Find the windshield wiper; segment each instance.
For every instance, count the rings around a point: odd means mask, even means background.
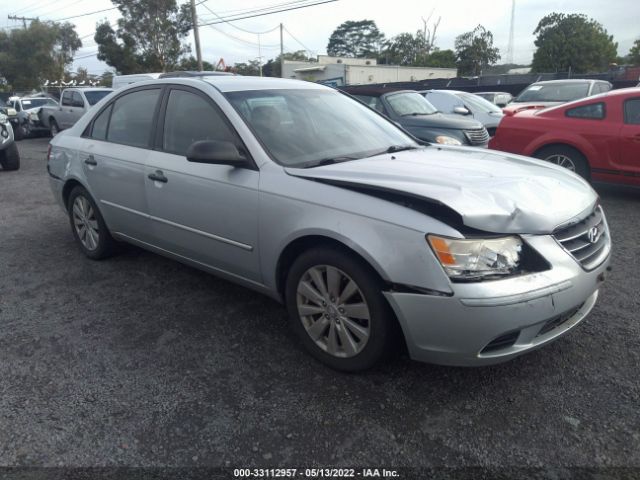
[[[392,145],[387,148],[373,153],[365,158],[368,158],[376,156],[387,153],[394,153],[402,151],[418,149],[419,147],[411,145]]]
[[[311,168],[321,166],[329,165],[355,160],[362,158],[363,157],[349,156],[338,156],[325,158],[319,160],[306,163],[300,168]]]

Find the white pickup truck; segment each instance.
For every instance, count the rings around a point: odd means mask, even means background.
[[[55,106],[43,106],[38,115],[43,125],[48,128],[53,136],[63,129],[69,128],[75,124],[82,116],[87,111],[95,104],[114,90],[110,88],[66,88],[62,93],[59,105]]]

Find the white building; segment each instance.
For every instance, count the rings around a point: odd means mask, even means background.
[[[453,78],[457,76],[457,68],[413,67],[390,65],[379,65],[375,59],[338,57],[333,57],[325,55],[319,55],[316,62],[290,61],[285,59],[283,68],[284,78],[291,78],[323,83],[336,86],[413,81],[442,78]]]

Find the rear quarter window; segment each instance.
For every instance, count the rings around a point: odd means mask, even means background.
[[[584,105],[566,110],[565,115],[566,116],[571,118],[584,119],[600,120],[605,118],[605,106],[603,102],[585,105]]]

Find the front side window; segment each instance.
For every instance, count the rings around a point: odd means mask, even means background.
[[[626,101],[624,105],[624,120],[626,124],[640,125],[640,97],[635,99],[631,99]]]
[[[427,100],[435,107],[441,112],[446,113],[453,113],[454,106],[463,106],[461,101],[458,101],[456,97],[452,95],[443,93],[435,92],[431,92],[426,95]]]
[[[573,108],[566,111],[566,115],[567,117],[583,119],[594,119],[599,120],[605,118],[605,110],[604,103],[594,103],[596,104],[591,104]]]
[[[63,92],[61,100],[61,104],[64,106],[71,106],[72,104],[72,92],[68,90]]]
[[[379,112],[385,114],[385,110],[383,105],[379,97],[363,95],[355,95],[353,96],[371,108],[375,109]]]
[[[231,142],[239,146],[239,140],[224,119],[223,114],[216,109],[204,98],[196,94],[181,90],[172,90],[168,100],[164,125],[163,148],[167,152],[179,155],[186,155],[186,151],[192,143],[202,140],[222,141]]]
[[[419,145],[398,127],[357,101],[335,91],[321,89],[282,89],[227,92],[225,96],[255,134],[272,158],[281,165],[295,167],[309,167],[325,159],[338,158],[345,160],[361,158],[392,146],[407,146],[415,149]]]
[[[416,92],[403,92],[401,93],[388,95],[386,99],[395,113],[400,116],[427,115],[437,113],[437,109],[426,99],[420,94]]]
[[[471,93],[461,93],[457,95],[464,102],[465,106],[469,107],[470,105],[472,111],[475,110],[487,113],[502,113],[502,110],[494,104],[490,102],[483,98]]]
[[[84,105],[84,101],[80,93],[78,92],[73,92],[72,97],[72,103],[74,107],[83,107]]]
[[[107,140],[111,142],[120,143],[136,147],[147,147],[149,144],[156,106],[160,93],[160,89],[147,89],[126,94],[120,97],[115,101],[108,128]]]

